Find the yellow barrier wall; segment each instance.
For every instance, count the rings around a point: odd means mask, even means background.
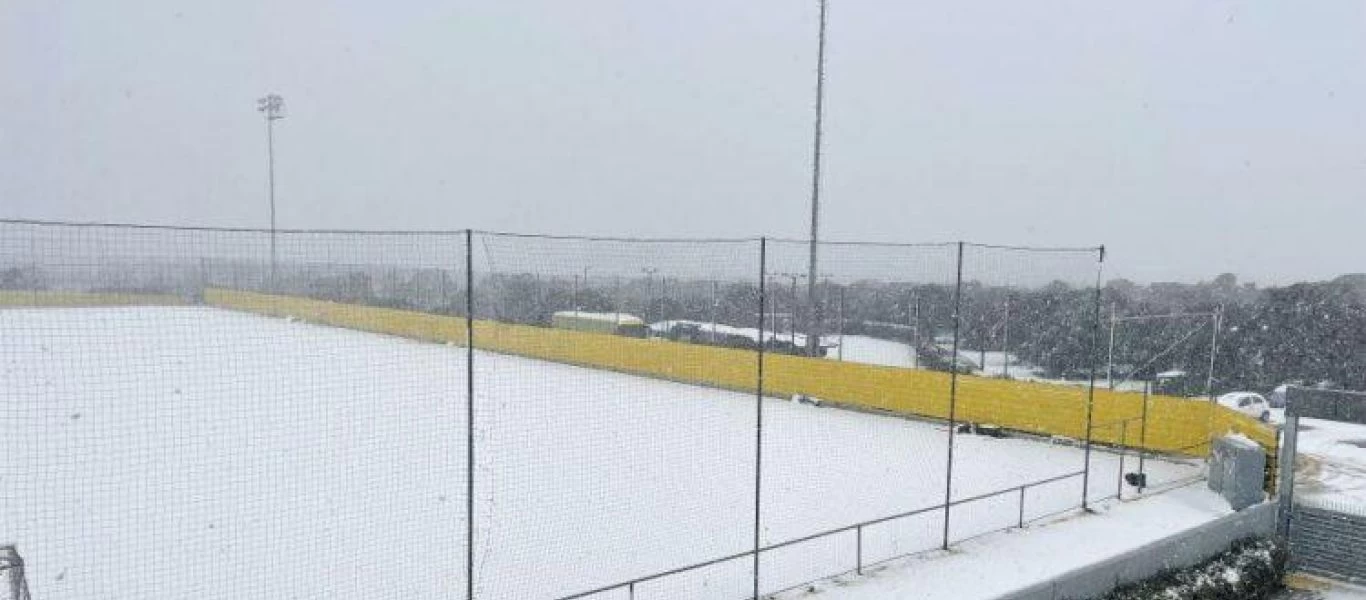
[[[642,339],[480,320],[475,322],[475,347],[485,350],[741,391],[753,391],[756,386],[756,352],[652,339]],[[765,392],[779,397],[799,393],[851,406],[933,418],[948,417],[951,376],[945,373],[768,353],[765,357]],[[1039,434],[1083,438],[1086,433],[1087,388],[960,375],[955,418]],[[205,302],[219,307],[277,316],[291,316],[312,322],[436,342],[465,343],[465,319],[404,310],[226,290],[206,290]],[[1150,399],[1145,443],[1140,445],[1153,450],[1194,455],[1206,454],[1211,433],[1242,432],[1272,451],[1276,442],[1274,430],[1246,416],[1205,401],[1155,395]],[[1118,423],[1142,415],[1142,395],[1099,389],[1095,390],[1092,440],[1139,446],[1139,421],[1129,422],[1126,432]]]
[[[147,305],[179,305],[185,303],[183,299],[175,295],[159,294],[88,293],[84,292],[44,291],[0,290],[0,306],[19,307],[83,307],[106,306]]]

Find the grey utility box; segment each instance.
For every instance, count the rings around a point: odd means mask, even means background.
[[[1241,435],[1230,435],[1215,439],[1213,447],[1208,482],[1210,489],[1218,493],[1228,501],[1235,511],[1264,501],[1264,472],[1266,464],[1266,457],[1260,445]]]

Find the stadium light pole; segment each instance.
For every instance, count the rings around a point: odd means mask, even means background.
[[[271,93],[258,99],[257,111],[263,113],[266,124],[268,148],[268,180],[270,224],[270,253],[271,257],[270,288],[275,292],[277,275],[276,222],[275,176],[273,145],[273,123],[277,120],[284,118],[283,111],[284,105],[282,96]]]
[[[807,354],[812,357],[818,355],[819,339],[819,310],[817,306],[817,266],[822,148],[827,16],[827,0],[819,0],[819,17],[814,130],[810,212],[811,210],[808,276],[808,304],[807,311],[810,316],[808,323]]]

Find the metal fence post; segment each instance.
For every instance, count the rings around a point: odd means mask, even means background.
[[[954,442],[956,423],[956,398],[959,364],[959,338],[961,323],[961,304],[963,268],[964,243],[960,241],[957,245],[957,259],[953,314],[954,322],[952,353],[949,361],[951,376],[950,398],[948,418],[948,437],[944,510],[944,522],[942,548],[947,550],[950,542],[950,520],[953,474]]]
[[[472,243],[472,229],[466,229],[465,244],[466,293],[465,301],[466,317],[466,387],[467,397],[466,416],[467,420],[466,439],[466,600],[474,600],[474,503],[475,452],[474,433],[474,396],[475,392],[474,373],[474,301]]]
[[[1024,515],[1025,495],[1028,485],[1022,485],[1020,488],[1019,507],[1018,524],[1019,529],[1024,527]]]
[[[1293,386],[1287,393],[1285,416],[1285,423],[1281,430],[1283,438],[1277,460],[1277,467],[1279,471],[1278,492],[1278,508],[1277,535],[1288,539],[1293,509],[1294,465],[1297,450],[1298,424],[1299,417],[1294,409]]]
[[[856,574],[861,575],[863,574],[863,564],[862,553],[863,545],[862,540],[863,526],[859,525],[856,529]]]
[[[1092,434],[1095,388],[1097,373],[1097,365],[1096,354],[1098,353],[1100,332],[1102,291],[1101,282],[1106,247],[1102,246],[1098,250],[1098,259],[1094,297],[1092,332],[1089,355],[1091,364],[1087,394],[1086,411],[1084,463],[1081,506],[1084,511],[1088,509],[1089,481],[1089,474],[1091,459]]]
[[[1150,382],[1145,381],[1144,386],[1140,428],[1139,452],[1138,481],[1137,491],[1141,493],[1146,485],[1145,459],[1147,450],[1146,441],[1146,437],[1148,414],[1150,399]]]
[[[1119,460],[1116,499],[1122,499],[1123,486],[1124,480],[1124,467],[1127,450],[1127,427],[1128,419],[1121,421],[1121,437],[1119,445]]]
[[[757,351],[756,393],[755,484],[752,581],[752,591],[754,600],[758,600],[760,596],[761,507],[763,418],[765,342],[765,331],[764,327],[766,302],[766,262],[767,238],[761,236],[759,250],[758,338]]]

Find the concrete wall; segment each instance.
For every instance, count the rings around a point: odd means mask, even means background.
[[[1166,569],[1188,567],[1199,563],[1224,551],[1235,541],[1250,537],[1271,537],[1275,531],[1277,503],[1267,502],[1144,546],[1126,553],[1064,574],[1054,579],[1002,596],[1000,600],[1081,600],[1102,596],[1122,584],[1143,580]]]

